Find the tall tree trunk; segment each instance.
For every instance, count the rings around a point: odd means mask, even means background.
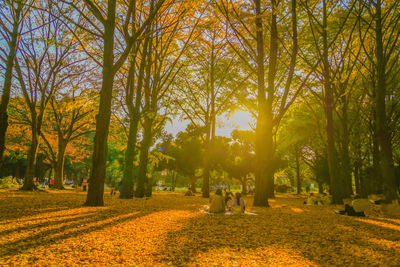
[[[4,78],[3,91],[1,99],[0,108],[0,171],[2,166],[3,160],[3,156],[5,148],[5,142],[6,134],[8,126],[8,116],[7,109],[10,97],[10,92],[12,81],[12,74],[14,65],[14,61],[18,44],[18,37],[19,33],[18,30],[21,10],[22,8],[22,0],[18,5],[18,7],[15,12],[15,19],[13,25],[11,36],[11,41],[9,44],[9,52],[6,63],[6,69]]]
[[[328,14],[327,11],[326,0],[323,0],[323,24],[322,28],[323,50],[323,74],[324,78],[325,100],[325,108],[327,127],[326,125],[327,137],[327,149],[328,163],[330,179],[330,186],[332,197],[332,204],[342,204],[344,196],[343,191],[344,193],[343,186],[340,181],[339,169],[337,153],[335,146],[335,130],[333,116],[334,102],[330,76],[330,66],[328,54],[329,51],[327,35],[327,18]]]
[[[100,94],[100,99],[99,112],[96,117],[96,131],[94,139],[94,149],[92,159],[92,167],[91,176],[89,182],[89,187],[85,206],[103,206],[104,185],[106,173],[107,147],[107,143],[111,113],[112,94],[114,78],[113,66],[114,56],[113,52],[114,46],[115,13],[116,9],[116,0],[109,0],[108,3],[107,20],[104,25],[105,26],[104,43],[102,82],[102,86]]]
[[[264,52],[263,27],[261,11],[261,0],[255,0],[256,17],[255,22],[257,31],[256,35],[257,43],[257,78],[258,90],[257,94],[258,104],[258,113],[256,129],[255,148],[256,163],[255,176],[255,185],[254,206],[269,206],[268,199],[268,173],[267,169],[271,162],[267,162],[268,156],[268,135],[267,102],[265,94],[264,75]],[[272,141],[272,134],[271,139]]]
[[[191,186],[191,190],[194,194],[195,193],[197,192],[196,187],[196,177],[194,176],[193,175],[190,179]]]
[[[373,189],[373,193],[382,193],[382,190],[383,182],[381,169],[380,162],[379,143],[377,135],[377,128],[375,123],[374,126],[373,124],[374,129],[372,132],[372,158],[373,170],[372,179],[368,179],[368,184],[366,188],[370,189],[374,188]],[[375,117],[374,115],[375,119],[376,121],[376,115]],[[372,192],[368,192],[368,193],[372,193]]]
[[[32,135],[31,146],[30,146],[27,158],[27,164],[25,173],[24,178],[24,183],[21,189],[22,190],[33,190],[35,189],[34,180],[36,164],[37,155],[37,151],[39,143],[39,135],[38,135],[35,121],[34,119],[32,123],[36,126],[32,126]]]
[[[357,195],[361,195],[361,191],[360,176],[360,167],[361,163],[357,160],[356,161],[354,164],[354,171],[355,187],[356,193]]]
[[[210,65],[210,78],[211,108],[210,116],[211,126],[211,135],[210,139],[212,145],[215,138],[216,126],[216,117],[215,102],[216,98],[215,85],[215,44],[214,46],[216,32],[215,34],[215,31],[214,34],[212,42],[211,58]]]
[[[352,174],[351,165],[349,153],[349,147],[350,139],[349,141],[348,118],[348,103],[347,96],[343,94],[342,99],[343,104],[342,109],[342,128],[343,133],[342,140],[341,158],[342,166],[341,170],[342,174],[342,181],[344,186],[343,191],[344,189],[344,198],[348,198],[352,195],[353,191],[352,186]]]
[[[276,0],[271,0],[271,7],[272,11],[271,16],[271,26],[270,49],[269,61],[268,80],[268,93],[266,109],[266,153],[266,171],[267,183],[268,197],[274,197],[274,183],[275,163],[274,156],[273,133],[273,114],[272,107],[274,99],[275,87],[275,79],[277,70],[278,48],[278,42],[277,17],[277,6],[278,4]]]
[[[63,189],[64,189],[63,185],[64,171],[64,163],[66,146],[67,146],[66,142],[61,135],[58,138],[58,149],[57,158],[55,166],[55,167],[54,188],[62,190]]]
[[[177,172],[175,171],[173,171],[172,176],[172,183],[171,188],[172,186],[172,191],[175,191],[175,189],[177,181]]]
[[[376,41],[376,58],[377,76],[376,97],[376,117],[377,135],[380,151],[380,164],[383,181],[383,188],[386,202],[390,202],[397,197],[395,183],[395,173],[392,150],[391,138],[387,123],[386,106],[386,63],[387,61],[384,54],[382,16],[381,11],[382,1],[378,0],[376,3],[376,23],[375,27]]]
[[[20,178],[20,163],[18,162],[16,163],[15,176],[16,178]]]
[[[138,127],[140,119],[140,109],[142,98],[142,90],[144,79],[144,74],[146,63],[150,64],[150,59],[151,58],[147,59],[148,46],[150,38],[149,36],[145,41],[143,46],[142,55],[142,60],[140,64],[137,84],[135,98],[135,105],[132,104],[133,99],[133,95],[135,79],[134,80],[135,72],[135,66],[136,62],[132,58],[131,62],[130,71],[128,79],[129,84],[128,85],[127,104],[129,108],[129,112],[132,113],[130,120],[128,139],[127,149],[125,153],[125,160],[124,171],[121,188],[120,198],[126,199],[133,197],[134,175],[134,170],[133,161],[136,155],[135,150],[136,145],[137,141],[137,137]],[[145,32],[146,35],[150,30],[149,26]]]
[[[138,179],[135,193],[135,197],[138,198],[143,198],[146,194],[146,188],[148,188],[147,168],[148,162],[148,155],[149,149],[151,145],[152,139],[152,132],[151,134],[152,123],[151,119],[145,117],[144,127],[143,131],[143,139],[141,143],[140,154],[140,161],[139,166]]]
[[[204,153],[204,159],[203,178],[202,193],[202,197],[207,198],[210,196],[210,187],[209,183],[210,177],[210,160],[209,158],[211,149],[210,132],[210,118],[207,118],[206,123],[206,132],[205,147],[206,153]]]
[[[210,181],[209,183],[210,177],[210,164],[209,159],[207,153],[206,153],[204,161],[203,178],[202,193],[202,197],[205,198],[209,198],[210,194]],[[207,147],[211,146],[208,143]],[[209,148],[206,150],[209,151]]]
[[[295,151],[296,157],[296,169],[297,187],[297,194],[301,194],[302,190],[302,180],[300,174],[300,152],[298,148],[296,146],[296,153]]]
[[[242,177],[240,181],[241,181],[242,190],[241,193],[243,195],[247,195],[247,188],[246,177]]]
[[[324,190],[322,183],[318,183],[318,190],[319,194],[321,194],[325,191]]]
[[[53,170],[53,166],[51,165],[49,169],[48,178],[51,179],[52,174]]]
[[[214,52],[215,48],[214,44],[215,38],[215,31],[212,40],[211,54],[210,67],[210,85],[209,90],[211,100],[210,105],[210,115],[207,114],[206,123],[206,132],[207,130],[206,137],[205,146],[206,150],[204,162],[203,184],[202,191],[202,197],[209,198],[210,194],[210,185],[209,181],[210,177],[210,162],[209,158],[210,152],[212,148],[215,135],[215,126],[216,128],[215,122],[216,118],[215,109],[215,90],[214,86],[215,82],[215,56]]]
[[[120,198],[124,199],[133,198],[134,174],[134,166],[133,162],[136,154],[135,149],[137,141],[137,136],[139,120],[139,113],[135,116],[130,118],[129,130],[127,148],[125,154],[125,162],[124,171],[121,188]]]

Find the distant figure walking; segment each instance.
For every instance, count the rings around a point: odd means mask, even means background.
[[[83,192],[86,192],[88,183],[88,179],[85,177],[82,182],[82,186]]]

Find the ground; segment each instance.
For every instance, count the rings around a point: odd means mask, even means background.
[[[121,200],[114,196],[105,195],[105,207],[94,208],[81,206],[85,199],[84,193],[71,191],[23,192],[12,190],[0,190],[0,265],[37,266],[83,266],[87,265],[140,266],[196,266],[201,265],[214,266],[400,266],[400,219],[382,217],[379,212],[371,213],[367,218],[357,218],[338,215],[333,212],[334,206],[305,206],[301,197],[286,195],[279,196],[270,202],[271,208],[251,208],[251,198],[246,199],[248,207],[259,215],[246,215],[238,216],[216,215],[211,216],[197,211],[208,201],[198,196],[185,198],[182,193],[157,193],[149,199]]]

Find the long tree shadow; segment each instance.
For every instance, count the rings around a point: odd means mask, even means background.
[[[311,265],[315,264],[330,265],[357,265],[361,266],[370,265],[392,266],[400,264],[400,260],[395,256],[399,251],[394,248],[389,248],[383,244],[371,242],[369,239],[374,237],[389,241],[398,240],[399,232],[392,229],[383,229],[376,233],[373,225],[350,218],[341,218],[327,212],[320,214],[313,212],[301,213],[288,207],[277,211],[270,209],[268,213],[258,216],[226,216],[222,215],[194,217],[185,222],[185,227],[178,231],[169,233],[163,248],[155,255],[160,263],[169,263],[176,266],[204,263],[208,258],[212,260],[206,264],[219,264],[218,260],[227,264],[235,264],[241,256],[254,259],[254,264],[269,265]],[[280,261],[282,257],[287,257],[287,263]]]
[[[88,216],[82,216],[77,218],[67,219],[57,221],[57,224],[49,223],[38,224],[34,233],[26,237],[19,239],[7,242],[0,247],[0,257],[9,256],[18,254],[22,252],[27,248],[32,249],[39,246],[47,246],[59,241],[70,238],[79,236],[109,227],[150,214],[153,212],[145,211],[138,211],[122,213],[120,212],[111,213],[105,210],[93,214],[88,214]],[[17,233],[20,229],[16,228],[13,232]],[[12,235],[12,230],[8,234]]]
[[[47,247],[55,243],[59,243],[63,240],[88,234],[92,232],[104,229],[127,221],[134,220],[152,213],[168,209],[172,205],[181,210],[193,209],[203,199],[192,199],[188,201],[179,195],[173,196],[168,196],[156,195],[150,199],[143,199],[123,200],[113,197],[105,195],[106,207],[92,208],[94,207],[81,207],[83,195],[57,193],[57,196],[49,194],[49,198],[40,200],[33,198],[31,202],[25,202],[23,216],[10,216],[2,217],[0,223],[7,223],[8,225],[1,227],[0,234],[0,256],[3,257],[16,255],[22,253],[27,249],[32,250],[39,246]],[[57,208],[57,205],[63,205],[63,208]],[[8,201],[18,198],[18,196],[9,199]],[[53,201],[50,206],[47,201]],[[40,205],[43,201],[46,205]]]
[[[24,217],[28,217],[34,215],[38,215],[44,213],[62,211],[73,208],[77,208],[81,206],[84,200],[84,195],[73,194],[72,192],[59,193],[55,194],[39,192],[29,192],[8,190],[8,191],[0,191],[0,204],[1,220],[9,220],[20,219]],[[65,199],[71,199],[67,203]],[[23,214],[21,214],[20,210],[23,210]]]
[[[88,217],[88,215],[94,215],[93,212],[85,212],[81,213],[72,215],[59,215],[53,218],[38,218],[29,220],[27,219],[22,221],[27,221],[32,222],[40,220],[40,222],[36,223],[29,223],[28,225],[24,226],[13,227],[13,228],[5,230],[0,230],[0,238],[3,236],[12,234],[16,232],[26,231],[28,230],[39,229],[54,226],[52,225],[56,225],[65,224],[71,222],[76,222],[80,220],[82,220]],[[21,221],[17,222],[21,223]]]

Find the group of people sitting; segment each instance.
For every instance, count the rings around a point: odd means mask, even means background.
[[[350,200],[344,200],[344,210],[336,210],[335,212],[342,215],[354,216],[361,217],[365,217],[365,211],[368,207],[369,203],[369,199],[362,199],[359,195],[355,195],[353,200],[349,199]]]
[[[213,213],[222,213],[229,212],[233,214],[240,214],[245,212],[245,204],[244,200],[241,195],[241,193],[236,193],[235,195],[231,192],[226,192],[224,197],[221,189],[217,189],[215,193],[210,199],[210,205],[208,209],[208,212]]]
[[[358,216],[362,217],[366,216],[364,212],[368,204],[368,200],[364,199],[362,199],[357,195],[352,199],[344,200],[344,210],[336,210],[335,212],[342,215],[354,216]],[[304,203],[304,204],[309,205],[315,205],[317,206],[328,205],[332,202],[331,201],[330,197],[325,193],[320,194],[316,194],[310,193],[307,199]]]
[[[318,206],[327,205],[331,203],[331,200],[329,196],[324,192],[322,194],[318,194],[310,193],[307,199],[304,203],[304,204],[309,205],[316,205]]]
[[[344,209],[342,210],[334,210],[338,214],[352,216],[362,217],[366,216],[365,212],[371,211],[372,205],[376,205],[386,214],[400,216],[400,205],[397,199],[392,201],[392,203],[385,203],[385,195],[369,195],[368,198],[362,198],[357,194],[350,198],[343,199]],[[314,205],[318,206],[331,204],[330,196],[325,193],[320,194],[316,194],[310,193],[308,197],[304,202],[304,204],[309,205]]]

